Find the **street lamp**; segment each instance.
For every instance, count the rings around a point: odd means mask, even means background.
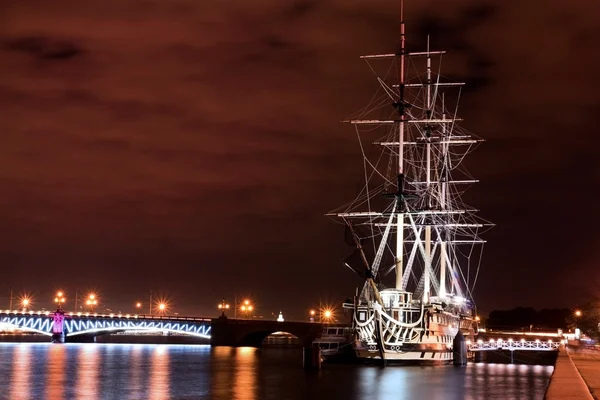
[[[227,303],[226,302],[224,297],[221,302],[221,303],[218,304],[218,309],[222,311],[222,316],[225,317],[225,310],[229,309],[230,307],[231,306]]]
[[[58,291],[56,294],[54,301],[59,309],[61,308],[62,304],[66,302],[66,297],[65,297],[63,292],[62,291]]]
[[[310,315],[310,322],[314,322],[314,318],[316,313],[314,309],[311,309],[309,313]]]
[[[168,309],[168,307],[166,303],[164,302],[159,302],[158,305],[158,309],[160,314],[164,314]]]
[[[89,312],[93,312],[95,307],[98,303],[97,299],[95,294],[89,294],[88,298],[86,301],[86,305],[88,306]]]
[[[246,317],[251,316],[253,310],[253,306],[249,300],[245,300],[241,306],[240,309],[246,316]]]
[[[330,322],[330,321],[333,317],[333,312],[331,310],[327,309],[325,309],[323,313],[323,316],[326,321],[326,322]]]
[[[136,302],[135,306],[138,313],[139,313],[140,309],[141,311],[142,303],[140,302]]]
[[[576,310],[574,314],[575,316],[575,331],[576,339],[579,335],[578,334],[578,321],[580,316],[581,318],[582,313],[580,310]]]
[[[21,300],[21,304],[23,308],[23,311],[26,311],[31,302],[29,298],[25,297],[24,296]]]

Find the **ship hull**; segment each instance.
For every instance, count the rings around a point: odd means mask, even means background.
[[[433,348],[423,348],[422,350],[392,351],[384,351],[384,360],[389,363],[406,364],[422,364],[426,365],[431,364],[447,364],[452,363],[453,357],[452,349],[440,350]],[[381,362],[382,359],[379,350],[370,350],[361,346],[357,346],[355,349],[357,358],[363,362]]]
[[[466,340],[474,340],[474,322],[469,315],[459,312],[459,307],[453,307],[433,305],[421,306],[415,302],[410,304],[401,302],[403,293],[405,297],[409,293],[392,290],[386,290],[381,293],[384,305],[383,307],[373,303],[356,307],[354,314],[354,322],[358,339],[353,343],[356,356],[359,360],[369,362],[390,362],[426,364],[441,364],[453,362],[453,341],[460,330]]]
[[[399,345],[383,345],[383,350],[382,352],[377,344],[368,344],[358,340],[354,345],[355,354],[358,359],[362,361],[369,362],[381,361],[382,357],[388,362],[404,362],[428,364],[441,364],[453,362],[453,351],[451,342],[446,344],[442,343],[421,342],[407,343]],[[437,341],[445,338],[449,340],[447,334],[442,337],[433,337],[429,338]]]

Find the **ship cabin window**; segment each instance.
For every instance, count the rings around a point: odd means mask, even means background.
[[[367,318],[367,313],[364,311],[359,311],[358,316],[359,323],[360,322],[365,322]]]
[[[327,329],[327,334],[330,335],[336,335],[337,331],[337,329],[335,329],[329,328],[331,329]]]

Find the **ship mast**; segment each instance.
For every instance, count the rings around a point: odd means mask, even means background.
[[[479,236],[478,228],[492,225],[483,223],[474,214],[478,211],[466,207],[454,185],[476,183],[475,179],[461,179],[451,175],[466,154],[481,140],[454,124],[462,120],[456,117],[456,112],[446,110],[444,96],[438,92],[441,87],[460,87],[465,83],[440,81],[441,74],[432,69],[433,59],[442,56],[446,51],[431,51],[429,36],[425,52],[407,52],[404,13],[404,0],[400,0],[400,49],[394,53],[359,56],[371,66],[371,60],[390,59],[396,62],[395,71],[387,69],[384,77],[372,68],[381,87],[378,103],[373,109],[365,108],[350,119],[343,121],[354,125],[362,145],[361,129],[385,131],[385,139],[373,142],[383,148],[379,159],[369,160],[363,149],[366,188],[352,201],[326,215],[341,217],[350,226],[350,219],[363,219],[358,226],[370,226],[374,249],[378,247],[370,266],[363,257],[363,262],[373,278],[377,276],[381,263],[394,263],[396,291],[414,293],[414,299],[428,305],[433,297],[435,302],[463,297],[461,283],[469,283],[469,269],[466,278],[459,266],[464,254],[458,254],[455,245],[486,243]],[[407,72],[413,57],[425,60],[425,80],[419,72],[413,77]],[[362,299],[372,302],[371,291],[377,292],[376,286],[367,282],[361,294]],[[393,206],[384,201],[372,208],[371,200],[383,192],[385,198],[394,198]],[[396,175],[397,191],[390,194],[389,185]],[[375,111],[383,111],[387,116],[373,118]],[[422,274],[419,278],[412,269],[421,267]],[[364,240],[355,232],[355,241]],[[435,108],[438,99],[441,103],[441,109]],[[381,239],[378,246],[375,239],[376,234]],[[377,232],[372,227],[386,227]],[[394,109],[388,109],[390,98]],[[418,68],[422,70],[423,62],[419,61]],[[459,175],[469,173],[458,170]],[[367,204],[368,212],[363,209]]]
[[[446,297],[446,264],[449,262],[447,254],[447,230],[444,226],[442,230],[440,257],[440,286],[438,295],[441,299]],[[440,208],[442,211],[446,210],[446,202],[447,168],[447,162],[446,155],[448,151],[448,144],[442,144],[442,151],[444,155],[442,169],[443,175],[440,176],[441,183],[440,204]],[[446,118],[444,97],[442,94],[442,118]],[[442,137],[446,138],[446,124],[442,124]]]
[[[428,304],[430,291],[431,248],[431,226],[428,222],[425,228],[425,244],[424,281],[423,302]],[[430,189],[431,183],[431,127],[428,125],[425,126],[426,140],[426,190],[425,192],[427,204],[426,205],[427,209],[431,209],[431,193]],[[427,75],[426,106],[426,120],[432,119],[431,83],[431,57],[430,53],[429,36],[427,39],[427,58],[426,71]]]
[[[405,88],[405,34],[404,11],[404,0],[401,0],[400,5],[401,31],[400,33],[401,39],[399,82],[399,110],[400,114],[399,129],[398,158],[398,192],[400,204],[399,205],[399,212],[397,216],[396,255],[395,259],[396,281],[396,290],[402,290],[403,272],[403,258],[404,226],[404,206],[402,196],[404,176],[403,162],[405,118],[404,90]]]

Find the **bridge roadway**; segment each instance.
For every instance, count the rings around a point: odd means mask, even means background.
[[[260,347],[264,339],[272,333],[281,331],[289,333],[299,338],[302,343],[309,345],[321,333],[323,324],[319,323],[286,321],[282,322],[258,319],[202,318],[128,314],[109,314],[65,312],[63,325],[64,341],[92,341],[96,336],[128,331],[166,332],[194,336],[210,340],[211,345],[218,346],[249,346]],[[0,312],[0,322],[27,331],[35,332],[52,337],[55,313],[48,311],[31,311],[5,310]]]

